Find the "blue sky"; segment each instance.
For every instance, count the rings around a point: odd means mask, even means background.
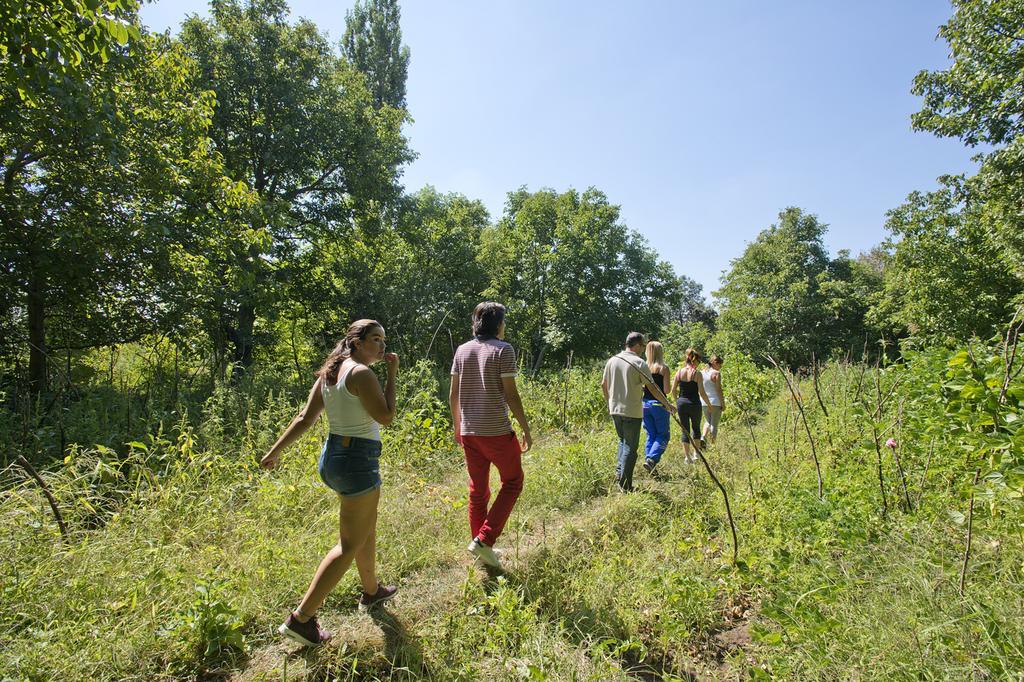
[[[405,169],[404,184],[410,192],[427,184],[484,201],[494,218],[500,217],[506,193],[525,184],[529,189],[597,186],[621,209],[624,223],[643,234],[662,258],[703,285],[708,298],[731,260],[788,205],[816,213],[830,228],[826,241],[832,252],[845,248],[855,255],[885,239],[884,215],[914,189],[932,189],[939,175],[970,171],[972,151],[958,142],[911,131],[910,116],[920,105],[909,89],[916,72],[948,65],[947,47],[935,34],[952,13],[948,3],[922,0],[841,2],[829,1],[738,2],[511,0],[502,2],[410,0],[401,4],[404,41],[412,52],[407,103],[414,121],[406,131],[419,158]],[[206,14],[207,3],[196,0],[159,0],[142,8],[143,21],[153,29],[174,31],[188,13]],[[348,2],[292,1],[293,15],[312,19],[335,40],[342,35]]]

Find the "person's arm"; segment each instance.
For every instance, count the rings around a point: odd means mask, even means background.
[[[671,383],[670,394],[678,399],[678,386],[679,372],[678,371],[672,376]]]
[[[358,366],[350,373],[350,380],[353,385],[349,387],[350,392],[356,395],[367,412],[375,421],[384,426],[391,425],[396,415],[395,390],[395,379],[397,375],[399,363],[398,356],[393,353],[387,353],[384,358],[387,365],[387,377],[385,385],[382,389],[379,381],[374,373],[368,366]]]
[[[702,373],[698,370],[694,370],[691,380],[695,381],[698,388],[699,394],[705,405],[712,405],[704,389]]]
[[[306,404],[297,416],[296,416],[260,462],[261,467],[267,469],[273,469],[278,465],[282,452],[296,441],[316,422],[324,407],[323,398],[321,391],[322,377],[318,377],[311,390]]]
[[[716,371],[712,378],[718,389],[718,393],[720,397],[721,401],[721,409],[724,411],[726,403],[724,395],[724,391],[722,387],[720,371]]]
[[[451,376],[451,381],[449,393],[449,404],[451,412],[454,432],[454,437],[457,444],[461,444],[461,408],[459,399],[460,379],[459,374],[452,373]]]
[[[522,452],[528,452],[532,446],[532,437],[530,429],[518,390],[514,376],[510,377],[502,377],[502,385],[504,390],[506,401],[511,412],[519,424],[522,431],[521,448]]]
[[[603,375],[601,386],[604,399],[607,404],[609,397],[609,389],[607,377]]]

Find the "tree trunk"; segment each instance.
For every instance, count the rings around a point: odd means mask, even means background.
[[[45,297],[44,286],[41,275],[38,271],[34,270],[29,275],[26,300],[29,340],[29,387],[32,394],[37,395],[47,389],[47,355],[45,333]]]
[[[239,308],[236,327],[231,331],[231,339],[234,344],[232,362],[232,381],[236,382],[240,380],[247,374],[253,363],[254,333],[254,326],[256,315],[255,305],[249,302],[245,302]]]

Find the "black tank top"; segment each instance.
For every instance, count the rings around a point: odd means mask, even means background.
[[[660,373],[653,373],[652,376],[654,384],[664,393],[665,389],[664,384],[664,376]],[[643,400],[657,400],[645,383],[643,391]]]
[[[690,381],[681,381],[678,383],[680,394],[679,403],[684,404],[694,404],[699,405],[700,401],[698,388],[696,380],[692,380],[693,373]]]

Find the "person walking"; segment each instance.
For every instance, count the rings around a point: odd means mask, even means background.
[[[682,440],[686,461],[694,462],[697,458],[692,449],[693,446],[704,448],[701,439],[701,400],[709,403],[703,384],[703,376],[697,367],[701,357],[700,353],[691,347],[686,350],[684,367],[677,371],[673,378],[672,392],[677,401],[676,405],[682,427]]]
[[[671,418],[668,412],[645,384],[643,388],[643,423],[646,433],[644,469],[650,474],[658,464],[670,441],[670,426]],[[647,345],[645,355],[653,382],[663,393],[670,384],[670,371],[664,363],[663,345],[656,341],[649,341]]]
[[[618,487],[626,493],[633,490],[632,478],[637,458],[641,425],[643,418],[643,388],[647,388],[655,399],[662,403],[671,414],[677,411],[660,388],[653,382],[648,365],[638,353],[645,347],[645,336],[638,332],[631,332],[626,339],[625,349],[608,360],[604,368],[602,380],[602,391],[619,440],[616,475]]]
[[[453,359],[449,400],[456,442],[463,447],[469,482],[468,516],[472,539],[466,549],[487,567],[500,571],[503,567],[493,547],[501,533],[523,488],[524,478],[520,455],[532,448],[532,436],[516,383],[517,366],[514,348],[504,340],[506,307],[497,302],[481,302],[472,313],[473,339],[459,346]],[[490,508],[490,468],[492,464],[498,469],[501,487]],[[509,418],[510,409],[522,432],[522,440],[518,441]]]
[[[390,424],[395,417],[395,381],[399,367],[399,357],[393,353],[385,353],[385,330],[375,320],[361,319],[350,325],[345,336],[328,356],[318,373],[305,406],[259,463],[262,468],[273,469],[279,465],[281,454],[315,423],[322,411],[327,413],[329,432],[319,460],[318,471],[323,482],[338,494],[340,500],[339,541],[323,558],[302,600],[278,629],[281,634],[307,646],[316,646],[330,639],[332,634],[320,627],[315,614],[354,561],[361,581],[362,593],[358,600],[359,610],[366,610],[393,598],[398,587],[380,584],[376,572],[376,525],[381,483],[378,460],[381,451],[380,426]],[[387,381],[383,388],[370,366],[383,359],[387,367]]]
[[[723,365],[723,358],[719,355],[712,355],[709,361],[709,370],[703,375],[703,387],[708,400],[702,403],[703,407],[703,414],[706,422],[703,431],[703,436],[706,442],[713,444],[717,436],[719,423],[725,407],[725,401],[721,383],[721,369]]]

